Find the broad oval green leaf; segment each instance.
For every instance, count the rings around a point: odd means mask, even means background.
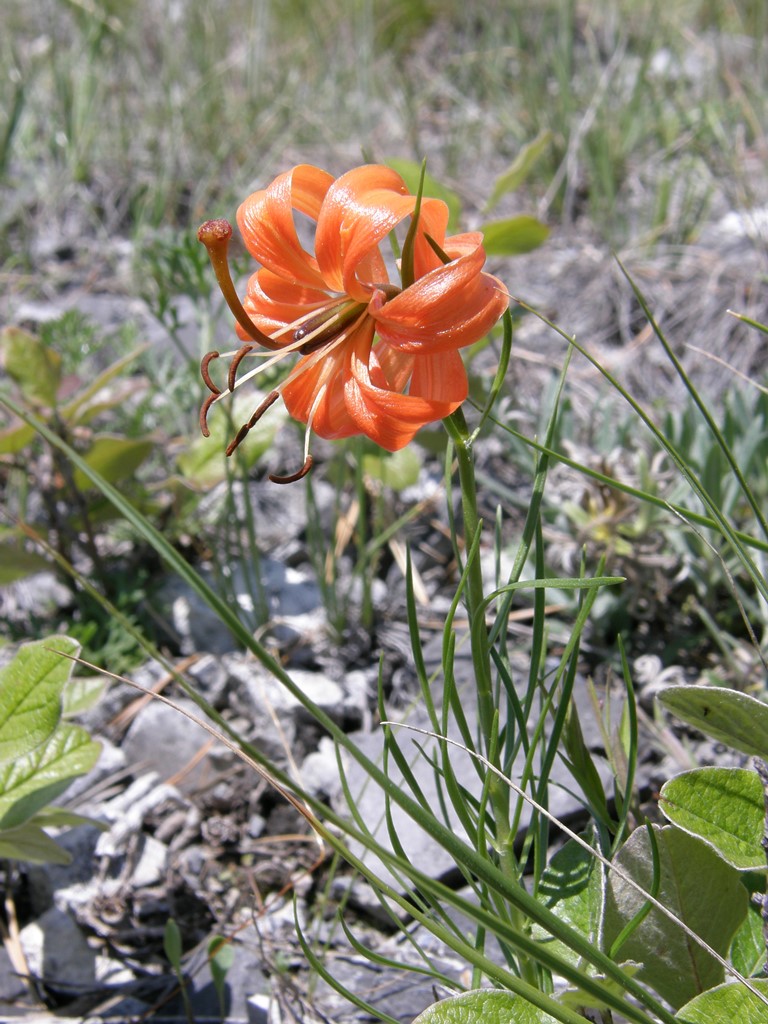
[[[73,677],[64,688],[62,692],[63,716],[71,718],[80,715],[95,706],[104,694],[106,687],[105,678],[98,676]]]
[[[208,963],[214,986],[221,1001],[225,995],[225,979],[234,962],[235,954],[234,943],[216,934],[210,941],[208,947]]]
[[[549,235],[549,228],[536,218],[530,215],[519,215],[511,218],[489,222],[481,226],[484,247],[487,254],[497,256],[509,256],[525,254],[541,246]]]
[[[87,772],[94,766],[101,750],[101,744],[91,739],[86,730],[79,726],[62,723],[44,743],[0,769],[0,830],[18,827],[62,793],[74,778]]]
[[[374,480],[380,481],[383,485],[399,491],[416,483],[418,479],[422,464],[418,450],[411,446],[392,453],[385,452],[365,454],[362,459],[362,466],[364,474]]]
[[[0,334],[0,361],[9,377],[14,380],[25,400],[31,404],[52,407],[56,404],[56,397],[61,379],[61,358],[59,353],[44,343],[41,339],[18,327],[5,327]]]
[[[132,476],[154,448],[155,442],[148,438],[134,439],[113,435],[103,434],[96,438],[93,444],[83,457],[86,463],[111,484]],[[94,487],[91,481],[80,469],[75,469],[73,476],[75,485],[80,491]]]
[[[654,827],[660,862],[660,882],[656,900],[690,928],[722,957],[726,955],[732,938],[746,916],[749,898],[737,872],[701,841],[672,826]],[[621,945],[621,957],[643,965],[637,976],[677,1009],[696,995],[724,981],[724,968],[713,956],[692,939],[673,921],[654,907]],[[609,872],[604,923],[604,942],[609,949],[624,927],[647,903],[645,896],[616,872]],[[615,857],[615,864],[648,893],[651,889],[653,874],[650,840],[646,829],[636,829]]]
[[[765,869],[765,853],[760,844],[764,834],[764,820],[765,816],[762,784],[756,773],[745,769],[706,767],[682,773],[665,783],[661,789],[659,805],[665,816],[674,824],[688,833],[699,837],[737,870]]]
[[[685,722],[713,738],[743,752],[762,758],[768,758],[768,705],[746,694],[725,688],[700,685],[685,686],[671,686],[663,690],[657,698],[663,707]]]
[[[754,980],[749,983],[760,995],[756,995],[740,983],[730,983],[718,986],[696,997],[679,1010],[676,1017],[683,1024],[765,1024],[768,1019],[768,980]]]
[[[594,855],[573,840],[569,840],[552,858],[542,876],[537,892],[537,899],[551,909],[555,910],[561,920],[571,925],[587,937],[597,942],[601,924],[603,897],[602,870]],[[581,958],[567,945],[551,936],[544,930],[534,925],[533,934],[538,941],[547,943],[550,948],[556,947],[561,956],[570,963],[578,963]]]
[[[746,918],[734,936],[731,946],[729,956],[731,964],[742,976],[749,977],[759,974],[765,977],[766,955],[766,947],[761,910],[755,904],[751,903]]]
[[[492,989],[480,989],[463,993],[440,1001],[429,1007],[413,1020],[413,1024],[557,1024],[557,1019],[511,992]]]
[[[72,638],[62,635],[55,635],[46,639],[23,645],[9,664],[0,670],[0,765],[23,756],[43,743],[54,731],[61,717],[61,692],[71,674],[74,662],[70,659],[80,653],[80,645]]]

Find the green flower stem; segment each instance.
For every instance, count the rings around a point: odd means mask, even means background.
[[[477,509],[477,499],[471,438],[461,407],[443,421],[453,443],[458,466],[466,547],[468,551],[482,526]],[[480,727],[488,754],[494,707],[489,647],[486,633],[480,642],[473,640],[472,655],[476,678]],[[479,554],[468,563],[465,590],[465,597],[470,627],[478,614],[484,614],[484,591],[480,558]]]
[[[475,545],[476,555],[468,559],[464,594],[470,626],[471,653],[475,675],[479,723],[482,741],[488,761],[500,771],[498,724],[493,689],[489,636],[487,628],[482,628],[480,618],[485,616],[486,605],[479,548]],[[473,453],[473,442],[462,409],[460,408],[443,421],[453,445],[457,461],[466,547],[468,552],[482,528],[477,506],[477,494]],[[488,788],[488,796],[494,815],[495,835],[501,870],[511,883],[520,886],[519,869],[514,852],[514,837],[509,816],[509,791],[497,774],[492,773]],[[535,964],[530,958],[520,955],[519,960],[521,976],[530,983],[538,985],[538,972]],[[528,930],[528,921],[518,909],[510,908],[510,920],[519,930]]]

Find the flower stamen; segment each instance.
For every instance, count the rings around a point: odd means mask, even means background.
[[[230,393],[234,391],[237,383],[236,376],[239,366],[245,356],[252,352],[253,346],[246,342],[235,354],[231,361],[228,372],[228,389]]]
[[[210,376],[209,365],[214,359],[219,358],[220,354],[216,349],[205,354],[202,359],[200,369],[202,379],[214,396],[220,395],[221,391]]]
[[[295,473],[287,476],[269,475],[270,481],[280,484],[289,484],[301,479],[309,473],[313,465],[313,457],[309,452],[312,424],[315,414],[327,392],[327,384],[323,384],[319,389],[309,413],[306,426],[304,448],[304,463],[301,469]]]
[[[279,484],[289,484],[298,481],[307,475],[312,469],[314,462],[312,454],[307,454],[304,464],[299,470],[292,474],[284,476],[280,476],[275,474],[269,474],[269,480],[274,483]]]
[[[240,427],[235,436],[226,449],[226,456],[231,456],[250,431],[264,414],[277,400],[281,396],[278,390],[272,390],[257,408],[248,421]]]
[[[219,396],[217,393],[212,393],[207,396],[200,409],[199,418],[199,422],[202,435],[207,438],[210,437],[210,430],[207,422],[207,418],[210,408]]]

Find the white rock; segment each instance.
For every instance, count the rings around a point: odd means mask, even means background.
[[[69,991],[76,990],[78,986],[93,986],[96,976],[95,953],[89,946],[84,935],[73,919],[67,914],[55,907],[51,907],[38,919],[24,927],[20,933],[20,939],[26,960],[33,975],[44,980],[47,986],[65,988]]]

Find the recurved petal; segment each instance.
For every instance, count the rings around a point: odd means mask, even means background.
[[[306,285],[322,287],[323,283],[317,262],[300,244],[295,227],[293,212],[298,211],[315,220],[319,217],[324,198],[333,182],[333,177],[325,171],[310,165],[299,165],[280,175],[266,189],[255,192],[242,203],[237,212],[237,222],[247,248],[253,257],[265,267],[279,275]]]
[[[319,266],[328,287],[347,294],[359,301],[366,301],[371,288],[361,284],[357,275],[361,264],[395,226],[413,211],[415,201],[402,179],[395,171],[382,165],[364,165],[346,173],[336,180],[329,189],[319,215],[316,234],[316,254]]]
[[[360,431],[358,425],[349,415],[345,399],[343,376],[340,372],[326,380],[321,368],[316,365],[307,369],[291,383],[282,389],[282,395],[289,414],[299,422],[307,423],[311,414],[311,430],[319,436],[331,440],[357,435]],[[305,357],[297,366],[311,357]]]
[[[416,354],[442,352],[472,344],[484,336],[498,320],[508,306],[509,296],[505,286],[499,279],[481,271],[486,257],[479,241],[461,243],[463,252],[449,263],[429,272],[389,301],[382,292],[374,293],[369,306],[369,313],[376,321],[378,335],[397,350]]]
[[[432,247],[427,241],[425,236],[429,235],[444,251],[446,246],[445,235],[449,217],[449,210],[444,201],[428,198],[423,198],[420,210],[418,230],[414,250],[414,273],[416,279],[443,265],[441,260]]]
[[[357,423],[350,415],[346,402],[345,381],[350,372],[350,363],[355,342],[361,352],[369,350],[373,340],[374,326],[371,320],[365,317],[361,322],[359,328],[330,350],[325,349],[303,357],[295,366],[281,390],[286,407],[291,416],[301,422],[311,422],[311,431],[324,438],[333,440],[362,433]]]
[[[414,358],[414,367],[409,392],[410,396],[419,396],[432,401],[448,402],[456,407],[466,399],[468,392],[468,381],[465,367],[461,356],[456,349],[434,355],[425,353]]]
[[[348,376],[345,381],[345,401],[350,416],[356,423],[359,431],[387,450],[396,451],[407,445],[422,427],[452,413],[466,396],[466,387],[462,388],[457,367],[453,365],[453,374],[444,375],[432,364],[419,372],[418,383],[424,394],[404,394],[392,387],[392,378],[377,354],[378,346],[367,353],[363,350],[352,354]],[[466,386],[466,378],[462,367],[463,380]]]
[[[243,306],[259,330],[272,337],[282,331],[284,340],[286,344],[293,340],[293,332],[284,330],[288,325],[293,325],[297,319],[328,304],[329,296],[321,290],[307,287],[279,276],[266,269],[262,268],[250,277]],[[245,332],[236,324],[237,331],[242,340],[246,340]]]

